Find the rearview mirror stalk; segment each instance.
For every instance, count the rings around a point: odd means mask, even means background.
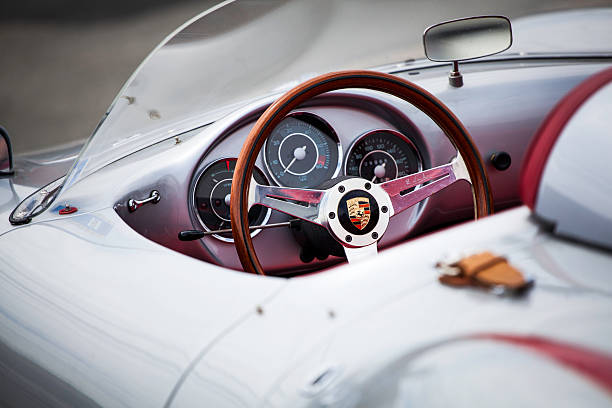
[[[454,87],[459,87],[463,86],[463,77],[461,73],[459,72],[458,61],[453,61],[453,68],[452,70],[449,74],[449,84]]]

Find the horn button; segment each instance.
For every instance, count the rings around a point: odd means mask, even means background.
[[[364,235],[372,231],[378,222],[380,209],[374,197],[365,191],[361,190],[353,190],[344,195],[340,200],[337,210],[338,217],[341,225],[348,232],[355,235]]]
[[[360,247],[372,244],[379,240],[386,230],[390,218],[393,214],[393,208],[388,195],[380,186],[360,178],[350,178],[340,182],[330,190],[330,195],[327,200],[327,216],[328,229],[342,245],[349,247]]]

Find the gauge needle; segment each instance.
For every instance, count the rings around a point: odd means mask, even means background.
[[[293,158],[289,164],[282,172],[282,174],[289,170],[290,167],[294,164],[296,160],[302,160],[305,158],[306,154],[306,147],[308,146],[302,146],[301,148],[299,147],[294,150],[293,154]]]
[[[385,166],[386,168],[386,162],[385,162],[381,165],[377,165],[374,170],[374,176],[371,181],[372,182],[373,182],[377,179],[376,178],[382,179],[385,175],[386,171]]]

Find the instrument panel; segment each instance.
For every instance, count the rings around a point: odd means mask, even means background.
[[[338,175],[361,177],[377,184],[420,171],[422,167],[421,156],[412,138],[394,129],[373,129],[355,137],[345,157],[342,157],[342,146],[334,129],[323,118],[311,113],[299,112],[288,115],[273,131],[264,146],[264,162],[271,178],[276,185],[297,188],[315,188]],[[344,162],[343,173],[339,173]]]
[[[296,188],[317,188],[335,177],[361,177],[377,184],[420,171],[424,168],[422,158],[416,143],[417,133],[403,132],[374,122],[371,129],[365,129],[349,134],[342,128],[343,134],[339,135],[337,130],[324,118],[312,112],[298,111],[287,115],[271,133],[264,145],[254,172],[255,181],[262,184]],[[202,228],[207,231],[226,230],[230,228],[229,203],[232,177],[236,162],[236,156],[213,160],[197,172],[192,189],[192,212]],[[271,210],[260,206],[254,206],[249,213],[249,225],[266,225],[270,219]],[[222,241],[233,242],[231,232],[221,232],[212,236]],[[254,229],[252,237],[262,230]],[[240,151],[236,145],[236,154]]]
[[[379,129],[365,133],[354,142],[347,155],[345,163],[345,175],[364,178],[374,183],[382,183],[420,171],[422,167],[422,162],[417,149],[411,139],[398,131],[386,129]]]
[[[306,188],[313,188],[334,177],[339,174],[342,154],[341,144],[334,130],[325,120],[314,114],[303,112],[299,112],[287,116],[271,133],[264,146],[264,161],[271,177],[277,185],[289,187]]]

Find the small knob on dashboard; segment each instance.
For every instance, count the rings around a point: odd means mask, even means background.
[[[499,151],[491,154],[490,159],[491,164],[498,170],[501,171],[507,170],[511,165],[511,158],[510,154],[504,151]]]

